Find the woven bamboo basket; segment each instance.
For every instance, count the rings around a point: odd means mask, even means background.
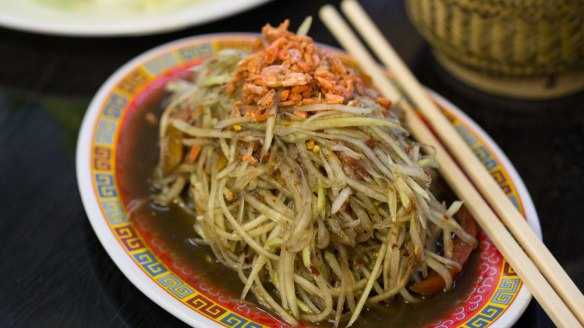
[[[409,16],[420,32],[432,46],[439,62],[450,72],[466,82],[485,90],[505,95],[532,98],[546,98],[570,93],[584,88],[584,0],[407,0],[407,7]]]

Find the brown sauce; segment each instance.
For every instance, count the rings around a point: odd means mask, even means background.
[[[126,118],[124,127],[120,139],[118,152],[124,152],[124,158],[131,159],[117,165],[124,174],[117,176],[127,193],[137,199],[147,199],[151,193],[150,178],[158,160],[158,126],[147,123],[146,114],[150,112],[160,118],[165,93],[160,90],[141,100],[136,107]],[[181,257],[201,277],[217,288],[224,291],[235,299],[239,298],[243,285],[239,279],[237,273],[217,262],[209,248],[190,244],[189,239],[197,236],[192,228],[194,219],[177,206],[162,210],[151,205],[149,222],[171,248],[172,252]],[[453,312],[470,294],[478,269],[478,255],[476,250],[471,256],[462,273],[455,281],[455,286],[450,291],[426,298],[415,304],[405,302],[399,297],[389,304],[372,307],[365,309],[355,327],[417,327],[430,325],[446,315]],[[439,199],[452,200],[452,192],[446,188],[444,183],[437,179],[434,192],[440,195]],[[322,323],[313,326],[325,327],[333,325],[327,323]],[[247,300],[255,301],[251,292]],[[131,199],[123,199],[127,203]],[[265,311],[262,307],[258,306],[260,310]]]

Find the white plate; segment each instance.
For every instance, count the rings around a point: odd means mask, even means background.
[[[201,24],[238,13],[259,5],[271,0],[193,0],[191,4],[185,4],[173,9],[147,12],[148,11],[125,12],[114,14],[103,11],[69,11],[45,4],[36,0],[0,0],[0,25],[21,30],[49,34],[80,36],[100,36],[139,35],[169,31],[178,29],[188,26]]]
[[[124,192],[124,171],[118,169],[118,163],[123,163],[125,154],[118,141],[136,140],[132,137],[129,117],[140,111],[140,105],[146,94],[160,87],[175,74],[199,63],[205,58],[226,47],[236,47],[249,50],[257,36],[250,34],[217,34],[190,38],[163,45],[137,57],[122,67],[107,80],[93,99],[82,124],[77,147],[77,177],[84,206],[93,228],[104,247],[119,268],[138,289],[166,310],[185,322],[196,327],[216,327],[222,325],[251,328],[275,326],[277,322],[243,304],[223,297],[221,290],[202,280],[191,283],[187,271],[197,272],[197,267],[185,269],[184,263],[168,254],[168,245],[161,246],[161,240],[148,241],[153,231],[145,228],[141,219],[134,215],[132,220],[127,219]],[[529,303],[531,294],[485,235],[480,233],[479,267],[471,294],[452,312],[443,314],[441,319],[431,325],[437,327],[476,326],[509,327],[517,320]],[[505,155],[480,127],[453,105],[438,95],[432,94],[435,100],[449,117],[453,124],[526,218],[530,226],[541,236],[539,220],[531,199],[521,179]]]

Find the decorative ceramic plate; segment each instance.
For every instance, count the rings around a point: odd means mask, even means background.
[[[102,87],[93,100],[83,122],[77,146],[77,171],[79,186],[86,211],[94,230],[105,248],[116,264],[132,283],[156,303],[186,323],[198,327],[215,327],[222,326],[243,328],[287,326],[283,322],[247,301],[242,301],[213,283],[200,267],[189,265],[188,254],[176,252],[173,243],[163,237],[156,228],[149,210],[135,210],[131,202],[138,197],[129,183],[132,148],[155,148],[155,138],[152,145],[137,137],[137,122],[143,122],[153,94],[163,94],[164,85],[171,80],[189,73],[189,68],[197,65],[206,58],[225,48],[251,49],[251,44],[257,36],[250,34],[222,34],[196,37],[177,41],[156,48],[136,58],[118,70]],[[511,326],[530,302],[531,296],[516,274],[485,235],[481,233],[476,265],[469,284],[468,294],[447,311],[432,319],[429,325],[433,327],[464,327]],[[538,218],[531,199],[515,169],[495,143],[469,118],[440,96],[433,94],[435,100],[462,136],[536,232],[541,235]]]
[[[149,9],[145,8],[133,10],[119,6],[122,2],[131,3],[138,1],[118,0],[92,0],[95,4],[91,5],[91,0],[1,0],[0,5],[0,25],[21,30],[47,34],[91,36],[139,35],[169,31],[193,25],[197,25],[235,14],[269,1],[270,0],[158,0],[162,5]],[[80,8],[67,3],[90,3]]]

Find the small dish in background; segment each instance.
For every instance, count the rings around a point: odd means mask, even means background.
[[[172,0],[164,5],[158,4],[159,0],[149,0],[149,5],[139,4],[134,0],[134,6],[120,6],[123,1],[101,0],[4,0],[0,2],[0,25],[20,30],[45,34],[76,36],[108,36],[141,35],[165,32],[200,24],[229,16],[263,4],[270,0]],[[75,6],[72,2],[87,2],[87,5]]]

